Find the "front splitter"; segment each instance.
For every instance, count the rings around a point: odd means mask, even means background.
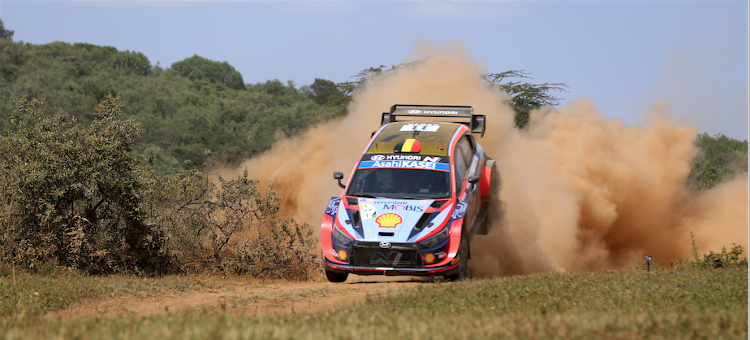
[[[350,273],[360,275],[375,275],[398,276],[446,276],[456,274],[459,270],[459,266],[460,262],[455,264],[439,267],[402,268],[386,267],[371,267],[351,266],[351,265],[335,263],[328,260],[324,257],[322,257],[321,265],[325,270],[337,273]]]

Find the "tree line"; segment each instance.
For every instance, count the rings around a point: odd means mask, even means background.
[[[11,41],[12,34],[5,34],[6,38],[0,38],[0,128],[10,128],[10,113],[14,111],[14,101],[25,96],[29,98],[45,98],[43,110],[49,115],[63,109],[84,125],[93,122],[94,107],[103,102],[106,95],[120,96],[123,106],[122,118],[139,121],[145,129],[136,149],[148,158],[153,158],[155,169],[165,173],[189,159],[194,164],[203,164],[206,160],[204,149],[214,150],[215,158],[230,163],[234,163],[269,149],[279,136],[287,137],[292,136],[317,123],[335,117],[339,109],[325,105],[328,96],[335,87],[333,82],[319,78],[309,86],[298,86],[292,82],[273,80],[255,84],[245,84],[240,73],[226,62],[211,61],[196,55],[175,63],[165,69],[158,64],[152,65],[147,57],[140,52],[120,51],[113,47],[78,43],[56,42],[40,45]]]

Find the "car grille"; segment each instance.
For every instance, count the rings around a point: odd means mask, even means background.
[[[393,243],[390,248],[381,248],[379,242],[366,242],[356,241],[352,248],[352,254],[351,263],[356,266],[369,267],[412,267],[421,266],[421,260],[418,250],[417,245],[413,243]]]

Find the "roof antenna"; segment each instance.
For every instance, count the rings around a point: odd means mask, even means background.
[[[416,138],[417,135],[419,135],[419,131],[417,126],[415,125],[413,129],[413,138]]]

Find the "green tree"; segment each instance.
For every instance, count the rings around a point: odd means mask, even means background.
[[[491,73],[484,75],[484,79],[491,85],[499,88],[511,96],[510,102],[516,113],[515,119],[517,127],[522,128],[528,125],[529,115],[532,110],[547,106],[553,107],[558,106],[561,99],[550,94],[551,91],[563,92],[567,92],[568,86],[562,83],[551,83],[535,84],[518,81],[514,81],[502,82],[508,78],[521,78],[532,79],[527,72],[514,70],[497,73]]]
[[[741,141],[730,138],[720,133],[714,137],[704,133],[697,138],[695,143],[699,151],[698,156],[693,160],[690,174],[687,180],[687,186],[696,190],[708,189],[714,187],[724,180],[732,177],[737,174],[747,173],[748,169],[748,140]]]
[[[245,86],[241,74],[226,62],[220,62],[214,61],[195,55],[193,56],[172,64],[171,69],[179,73],[179,74],[192,80],[207,80],[213,83],[219,83],[233,89],[239,89],[244,90]]]
[[[312,93],[313,99],[320,105],[324,105],[330,102],[334,98],[335,98],[339,91],[335,83],[329,80],[315,78],[314,82],[309,87]]]
[[[3,21],[0,18],[0,39],[3,39],[12,40],[12,36],[14,35],[14,31],[5,29]]]
[[[139,52],[126,50],[118,52],[112,57],[111,62],[114,67],[122,69],[128,72],[140,75],[147,75],[151,73],[151,66],[149,60],[146,56]]]

